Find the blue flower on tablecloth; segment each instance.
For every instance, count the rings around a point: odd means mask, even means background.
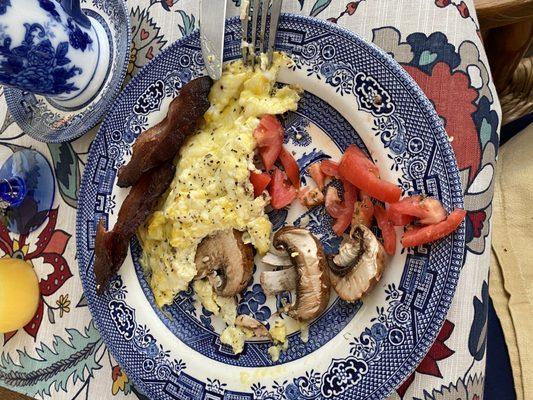
[[[11,6],[11,0],[0,0],[0,15],[2,15],[6,13],[7,9],[7,7]]]
[[[91,43],[92,45],[92,40],[88,34],[80,29],[78,25],[74,23],[72,18],[68,18],[68,26],[69,42],[73,48],[78,49],[84,52]]]
[[[244,314],[249,315],[259,321],[266,321],[270,318],[271,314],[270,308],[266,306],[262,306],[266,301],[266,296],[263,291],[260,284],[254,284],[250,290],[246,291],[241,301],[238,306],[238,314]]]
[[[41,8],[48,12],[57,22],[61,22],[61,18],[55,7],[55,4],[50,0],[39,0],[39,4]]]
[[[435,32],[428,36],[423,33],[418,32],[412,34],[407,37],[406,41],[411,45],[411,49],[414,54],[414,56],[410,64],[417,67],[429,75],[433,68],[433,66],[439,62],[444,62],[451,67],[452,70],[456,68],[460,62],[460,55],[455,51],[455,47],[450,43],[448,41],[447,37],[441,32]]]

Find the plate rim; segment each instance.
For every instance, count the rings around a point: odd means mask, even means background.
[[[390,55],[373,43],[366,40],[359,34],[341,26],[319,18],[285,12],[281,14],[280,24],[285,20],[294,20],[302,24],[316,24],[324,26],[328,29],[334,29],[352,38],[362,46],[368,48],[385,67],[391,71],[410,94],[414,102],[419,106],[435,134],[436,144],[451,154],[443,153],[443,161],[446,165],[451,181],[452,188],[454,177],[458,181],[457,185],[461,186],[460,175],[456,157],[441,120],[431,102],[416,82],[400,64]],[[460,260],[455,260],[459,267],[455,268],[453,260],[446,276],[447,285],[443,290],[438,303],[438,307],[429,321],[427,329],[414,347],[411,353],[392,375],[367,397],[367,399],[382,399],[389,395],[412,373],[427,354],[435,341],[444,323],[455,295],[460,274],[465,258],[465,239],[461,238]],[[136,85],[143,77],[143,71],[148,70],[150,66],[160,58],[173,51],[191,38],[199,34],[199,28],[189,34],[178,39],[163,50],[129,81],[120,94],[115,98],[114,105],[122,102],[129,94],[130,88]],[[96,326],[109,350],[130,378],[134,380],[135,385],[146,395],[152,395],[149,386],[141,379],[134,379],[137,374],[130,374],[131,370],[123,361],[123,357],[120,353],[113,350],[111,339],[106,331],[100,329],[100,323],[93,310],[94,305],[88,301],[88,306]],[[78,207],[76,219],[76,246],[79,255],[82,244],[81,237],[84,233],[81,228],[82,213]],[[79,199],[85,196],[86,188],[90,184],[88,176],[84,170],[80,186]],[[78,257],[79,269],[88,270],[88,265],[94,257],[94,252],[85,263],[85,257]],[[94,140],[105,133],[104,128],[111,112],[110,110],[99,128]],[[462,189],[457,198],[451,201],[464,208],[464,194]],[[226,19],[226,24],[239,21],[239,15]],[[87,165],[97,156],[92,150],[87,160]],[[87,284],[86,279],[81,279],[84,292]],[[350,393],[345,392],[339,397],[343,398]],[[464,221],[459,228],[464,231]]]

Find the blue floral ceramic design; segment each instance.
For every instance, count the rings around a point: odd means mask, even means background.
[[[96,21],[105,31],[104,37],[99,39],[106,42],[111,51],[108,64],[102,63],[108,71],[99,91],[96,95],[74,109],[67,109],[44,93],[40,95],[8,86],[4,88],[7,105],[12,116],[25,133],[38,140],[53,143],[73,140],[89,130],[106,114],[121,88],[125,76],[130,55],[131,35],[129,13],[124,0],[107,0],[103,2],[83,2],[83,11],[92,21]],[[48,39],[56,51],[64,52],[63,46],[67,45],[67,53],[63,55],[71,63],[55,66],[69,71],[72,66],[85,70],[82,76],[77,71],[71,82],[66,80],[65,87],[73,92],[67,97],[75,97],[80,93],[72,88],[85,86],[74,83],[72,87],[68,84],[75,82],[85,76],[85,72],[95,72],[90,68],[86,68],[86,62],[78,63],[76,55],[84,55],[91,58],[100,46],[87,33],[84,29],[76,24],[74,17],[67,16],[62,18],[61,25],[53,18],[54,11],[65,16],[58,3],[47,0],[27,0],[35,3],[38,8],[46,11],[45,15],[47,19],[42,24],[44,28],[59,26],[63,29],[60,35]],[[67,77],[55,71],[59,83]],[[56,43],[61,36],[62,50]],[[3,43],[3,37],[0,31],[0,47]],[[33,42],[47,39],[36,37]],[[13,7],[21,3],[11,2]],[[0,0],[0,10],[4,3]],[[59,88],[54,92],[60,92]],[[12,42],[11,48],[15,47]]]
[[[7,10],[7,7],[11,6],[11,0],[0,0],[0,15],[5,14]]]
[[[89,306],[106,343],[128,374],[148,396],[159,399],[201,398],[262,399],[382,399],[412,372],[435,338],[451,303],[464,253],[464,227],[440,242],[394,257],[402,263],[392,265],[363,307],[361,303],[349,304],[334,297],[322,315],[310,324],[308,341],[303,340],[297,330],[289,331],[288,348],[275,363],[266,354],[271,342],[258,340],[247,341],[242,354],[236,355],[220,343],[221,321],[198,307],[189,291],[179,295],[171,306],[161,310],[156,307],[150,288],[138,261],[142,250],[135,240],[131,245],[132,254],[113,281],[111,290],[103,296],[96,296],[92,260],[96,224],[102,218],[111,224],[114,218],[106,213],[106,204],[116,194],[124,195],[114,185],[117,169],[130,155],[131,140],[119,132],[128,131],[134,138],[142,131],[140,118],[163,109],[175,95],[172,82],[184,83],[179,71],[188,70],[190,79],[205,74],[196,33],[173,44],[135,77],[118,100],[93,143],[82,183],[77,225],[78,251],[81,277]],[[328,157],[337,157],[351,143],[379,158],[385,170],[412,190],[434,194],[449,209],[462,206],[462,192],[454,157],[440,121],[429,102],[407,74],[387,56],[352,33],[327,23],[299,16],[284,15],[281,19],[276,46],[292,55],[295,61],[294,72],[321,96],[304,92],[297,114],[304,119],[301,128],[309,137],[307,144],[300,146],[291,139],[287,145],[293,151],[301,168]],[[340,239],[331,233],[331,222],[320,207],[305,210],[296,205],[289,209],[268,213],[276,229],[287,224],[306,226],[319,238],[328,252],[335,252]],[[291,299],[288,293],[274,299],[264,296],[256,278],[240,299],[239,310],[262,319],[275,312],[282,298]],[[232,18],[226,25],[225,60],[236,59],[240,54],[240,21]],[[353,107],[353,113],[372,123],[361,133],[348,120],[358,123],[351,115],[343,115],[328,105],[331,99]],[[284,123],[290,127],[296,116],[287,114]],[[396,170],[390,157],[399,157]],[[270,371],[284,371],[281,375],[273,376]],[[286,367],[268,369],[280,364]]]
[[[61,42],[55,49],[47,37],[45,28],[39,24],[29,24],[24,24],[25,31],[24,40],[20,46],[11,48],[12,39],[0,28],[0,35],[3,35],[3,42],[0,46],[0,53],[3,57],[0,63],[0,80],[10,85],[15,86],[40,93],[53,94],[69,93],[77,89],[72,82],[67,82],[75,76],[82,73],[82,69],[76,66],[65,66],[70,63],[70,59],[66,57],[69,46],[68,42]]]
[[[67,25],[69,33],[69,42],[72,47],[76,49],[80,49],[81,51],[85,51],[88,47],[93,42],[89,35],[86,32],[82,31],[78,25],[74,23],[72,18],[69,17]]]

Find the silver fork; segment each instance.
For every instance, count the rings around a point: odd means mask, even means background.
[[[253,68],[257,62],[257,59],[261,54],[266,52],[267,58],[267,68],[272,64],[274,47],[282,5],[282,0],[242,0],[241,10],[242,32],[242,58],[245,65],[251,64]],[[265,51],[266,28],[269,11],[270,11],[270,27],[268,35],[268,43]],[[249,24],[251,20],[251,39],[249,36]],[[259,18],[260,20],[260,28],[258,32]]]

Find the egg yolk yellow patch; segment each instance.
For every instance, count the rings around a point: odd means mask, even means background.
[[[268,199],[262,196],[255,198],[249,176],[254,167],[253,158],[256,143],[253,132],[263,114],[281,114],[290,110],[296,110],[300,91],[289,86],[274,88],[279,69],[293,63],[286,55],[280,53],[275,55],[272,67],[268,70],[252,69],[237,61],[227,65],[220,80],[214,83],[209,96],[211,106],[204,116],[204,122],[182,147],[176,159],[176,174],[171,184],[166,198],[139,231],[139,237],[143,248],[142,265],[151,275],[150,284],[159,307],[171,303],[178,292],[185,290],[196,274],[195,259],[196,248],[203,238],[220,230],[235,229],[246,232],[246,236],[261,255],[270,248],[271,224],[264,211]]]

